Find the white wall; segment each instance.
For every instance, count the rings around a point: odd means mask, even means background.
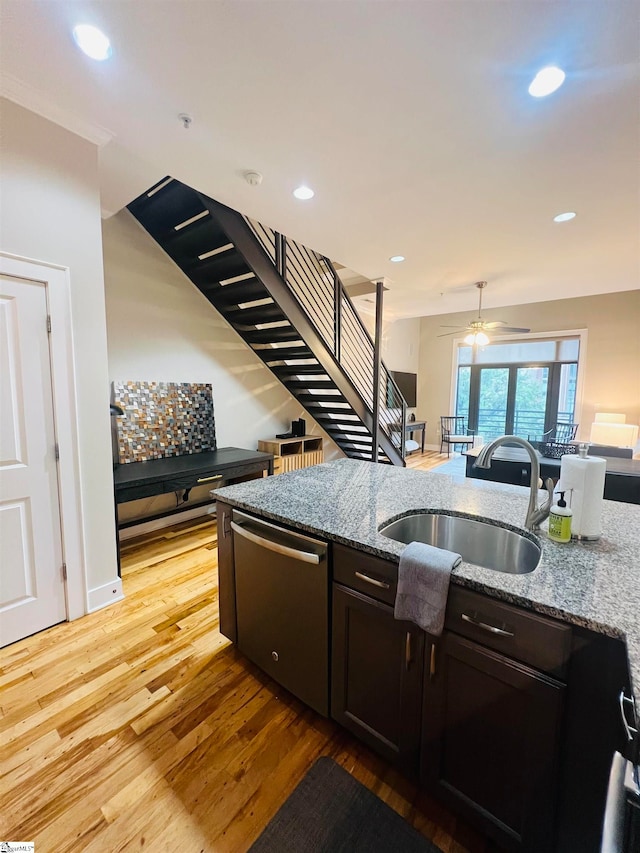
[[[387,366],[390,370],[417,373],[419,365],[420,326],[420,317],[411,319],[399,320],[384,325],[382,355]]]
[[[206,382],[212,384],[218,447],[233,446],[256,450],[258,439],[268,439],[289,430],[293,419],[305,417],[308,433],[324,436],[325,459],[341,457],[341,452],[240,337],[127,211],[123,211],[103,223],[104,268],[107,315],[109,380],[153,380],[169,382]],[[132,519],[161,511],[175,505],[174,495],[167,495],[120,505],[120,519]],[[201,499],[203,494],[193,490],[190,503]]]
[[[71,300],[79,429],[80,482],[88,591],[99,589],[117,578],[110,435],[108,407],[109,399],[98,177],[98,151],[96,146],[52,123],[2,98],[0,103],[2,135],[0,157],[2,202],[0,228],[0,247],[3,251],[32,259],[68,267],[70,272]]]

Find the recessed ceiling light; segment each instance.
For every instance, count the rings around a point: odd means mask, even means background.
[[[544,97],[554,92],[561,86],[565,79],[565,72],[556,66],[547,66],[538,72],[531,83],[528,89],[529,94],[534,97]]]
[[[389,258],[390,261],[396,263],[403,262],[405,259],[405,257],[401,255],[394,255]]]
[[[563,222],[571,220],[576,217],[576,213],[571,211],[561,213],[555,216],[553,219],[554,222]]]
[[[293,191],[293,195],[298,199],[302,200],[306,200],[310,199],[314,197],[314,191],[308,187],[304,185],[298,187]]]
[[[86,24],[78,24],[73,29],[73,36],[76,43],[79,47],[86,55],[95,60],[101,61],[110,57],[112,52],[110,42],[106,35],[96,27]]]

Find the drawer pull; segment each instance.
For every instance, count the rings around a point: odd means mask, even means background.
[[[390,589],[390,584],[370,577],[360,572],[356,571],[355,573],[355,577],[368,583],[380,588],[385,589]]]
[[[408,672],[412,661],[411,642],[411,634],[408,630],[406,634],[405,645],[405,668]]]
[[[198,478],[197,482],[199,483],[203,483],[219,479],[220,479],[224,476],[221,474],[216,474],[218,475],[214,475],[207,477]]]
[[[515,636],[514,632],[508,631],[502,628],[479,621],[471,616],[467,615],[466,613],[462,613],[461,616],[462,620],[493,634],[508,637],[513,637]]]
[[[436,646],[434,642],[431,645],[430,659],[429,676],[429,681],[432,682],[434,681],[436,673]]]
[[[633,696],[630,698],[626,696],[624,690],[621,690],[619,697],[619,703],[622,721],[628,741],[631,742],[638,733],[638,728],[629,724],[626,717],[625,708],[625,703],[629,704],[632,708],[634,721],[635,723],[635,700]]]

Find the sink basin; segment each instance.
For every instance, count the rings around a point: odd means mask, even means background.
[[[426,512],[407,515],[380,528],[381,535],[408,544],[414,540],[459,553],[466,562],[505,573],[522,574],[533,572],[540,561],[541,547],[535,539],[502,526],[468,517]]]

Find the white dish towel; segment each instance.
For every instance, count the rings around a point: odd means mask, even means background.
[[[420,542],[411,542],[401,554],[398,570],[398,581],[394,612],[395,619],[412,621],[430,634],[439,636],[443,629],[451,572],[461,561],[461,555]]]

